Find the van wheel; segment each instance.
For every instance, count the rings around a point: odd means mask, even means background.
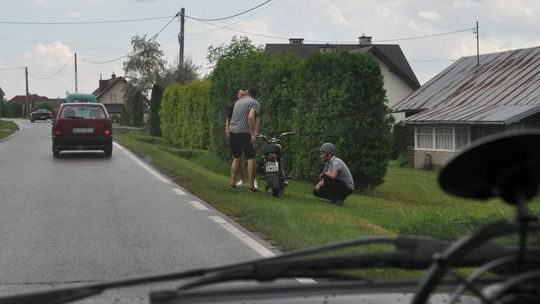
[[[60,156],[60,150],[58,149],[53,148],[53,155],[56,159],[57,158]]]
[[[112,155],[112,150],[110,147],[109,149],[105,149],[104,152],[106,157],[111,157]]]

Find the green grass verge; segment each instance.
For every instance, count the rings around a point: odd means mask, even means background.
[[[250,193],[245,189],[231,189],[227,187],[229,170],[228,165],[214,158],[206,151],[188,151],[168,146],[162,139],[141,135],[123,134],[115,136],[115,140],[131,150],[166,174],[179,184],[251,230],[261,235],[275,245],[285,250],[291,250],[331,242],[368,236],[410,234],[429,236],[451,240],[483,224],[502,218],[507,218],[513,216],[513,209],[497,200],[482,202],[461,199],[447,195],[440,190],[436,181],[437,172],[398,167],[391,162],[383,184],[367,194],[354,194],[347,199],[343,207],[337,207],[311,196],[312,184],[292,179],[282,198],[273,198],[270,192]],[[262,187],[265,182],[259,177]],[[534,210],[539,210],[537,203]]]
[[[12,134],[19,129],[18,127],[14,122],[0,119],[0,139],[4,138]]]

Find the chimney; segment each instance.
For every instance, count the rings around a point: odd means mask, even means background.
[[[371,36],[367,36],[363,35],[359,37],[359,45],[363,45],[368,46],[372,44],[371,41],[372,41],[372,37]]]
[[[289,44],[303,44],[303,40],[305,39],[301,38],[289,38]]]
[[[108,84],[108,80],[101,80],[100,78],[99,82],[99,86],[98,93],[101,92],[106,88]]]

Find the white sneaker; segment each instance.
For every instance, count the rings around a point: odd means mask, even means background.
[[[256,179],[254,179],[254,188],[257,189],[258,189],[258,184]]]
[[[245,183],[241,180],[237,182],[236,185],[238,187],[242,187],[244,184]]]

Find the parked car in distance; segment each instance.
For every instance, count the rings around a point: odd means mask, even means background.
[[[64,103],[61,106],[53,122],[52,131],[52,151],[54,157],[59,157],[62,150],[103,150],[108,158],[112,155],[112,126],[106,109],[104,105],[100,103]]]
[[[96,95],[91,94],[77,93],[73,93],[68,95],[66,98],[66,103],[97,103]]]
[[[46,109],[38,109],[36,110],[31,112],[30,117],[31,122],[33,122],[37,120],[43,120],[52,119],[52,112]]]

